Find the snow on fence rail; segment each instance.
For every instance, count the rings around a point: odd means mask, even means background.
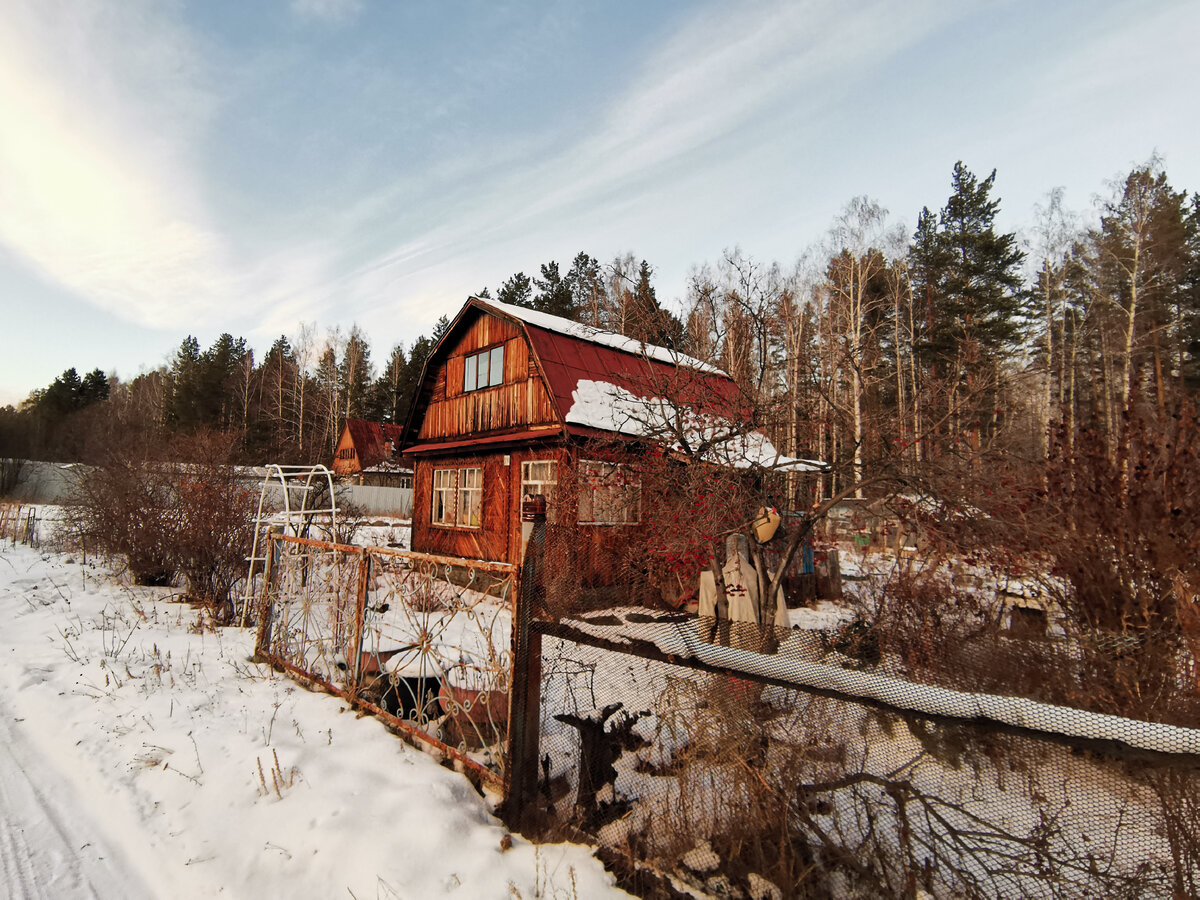
[[[272,537],[266,582],[258,608],[258,656],[366,708],[405,734],[448,755],[481,780],[498,786],[504,782],[511,660],[509,633],[518,577],[516,566],[378,548],[365,548],[277,535]]]

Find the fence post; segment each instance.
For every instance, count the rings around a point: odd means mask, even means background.
[[[359,575],[356,590],[354,633],[348,651],[351,657],[347,661],[350,665],[352,695],[357,697],[362,681],[362,653],[365,622],[365,610],[368,594],[372,556],[368,550],[364,550],[359,556]]]
[[[541,635],[532,629],[533,612],[544,592],[545,514],[545,497],[533,496],[522,502],[522,526],[524,550],[512,632],[513,682],[510,694],[509,729],[509,749],[504,817],[512,827],[519,829],[528,824],[538,784],[537,764],[540,723]]]
[[[268,534],[262,593],[259,609],[259,618],[255,648],[255,657],[262,653],[269,652],[268,643],[272,617],[274,610],[274,602],[272,598],[272,589],[278,577],[279,561],[276,557],[279,553],[279,544],[272,536]]]

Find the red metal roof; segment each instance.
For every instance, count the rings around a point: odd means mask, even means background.
[[[404,428],[395,424],[378,423],[357,419],[348,419],[345,426],[349,430],[357,455],[359,464],[362,469],[368,469],[382,462],[392,460],[400,446]]]
[[[583,436],[612,435],[616,433],[567,421],[579,383],[586,380],[612,385],[643,398],[665,397],[698,413],[740,421],[747,416],[736,383],[721,370],[664,348],[647,345],[565,319],[504,304],[472,298],[463,307],[430,356],[422,376],[423,390],[426,376],[440,361],[445,348],[472,310],[518,322],[529,340],[531,356],[542,373],[561,423],[567,432]],[[415,453],[476,443],[521,439],[512,435],[430,444],[411,444],[404,453]],[[414,402],[406,427],[408,435],[418,434],[426,398],[422,395]],[[527,438],[546,436],[544,431],[528,433]]]
[[[667,397],[696,411],[729,417],[738,415],[738,394],[737,385],[725,374],[668,364],[649,357],[631,353],[527,324],[525,328],[560,415],[565,419],[574,402],[573,394],[581,379],[613,384],[641,397]]]
[[[402,452],[406,455],[415,455],[427,453],[444,452],[475,447],[481,445],[501,445],[507,443],[525,443],[531,440],[559,437],[563,432],[560,428],[554,427],[481,437],[473,437],[450,441],[417,444],[409,447]]]

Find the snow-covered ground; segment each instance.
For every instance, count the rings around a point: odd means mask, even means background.
[[[194,609],[171,600],[171,590],[123,587],[95,563],[6,543],[0,547],[0,855],[0,895],[15,898],[253,897],[474,898],[623,896],[587,846],[532,844],[507,832],[468,781],[400,741],[372,718],[360,718],[335,697],[312,692],[250,660],[253,638],[248,630],[211,628]]]

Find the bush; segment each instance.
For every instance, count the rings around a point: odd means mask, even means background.
[[[172,446],[172,459],[152,448],[127,446],[111,449],[101,463],[82,476],[71,517],[75,530],[86,546],[125,560],[131,578],[140,585],[166,585],[181,575],[192,598],[226,614],[230,611],[233,589],[244,575],[253,536],[253,494],[239,483],[230,461],[234,442],[223,433],[206,433]]]

